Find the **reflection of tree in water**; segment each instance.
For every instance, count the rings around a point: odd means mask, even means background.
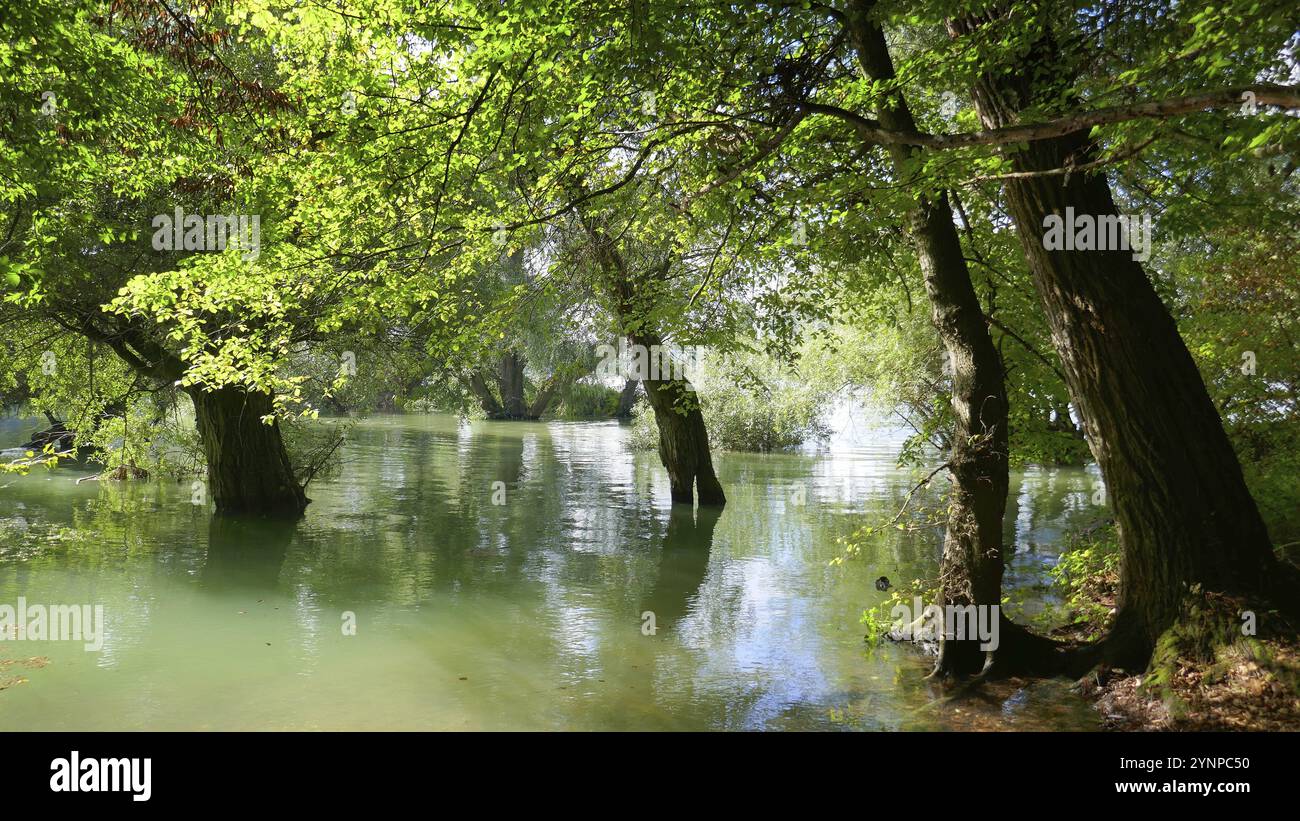
[[[0,588],[4,585],[5,539],[29,543],[49,533],[23,567],[91,572],[45,575],[42,597],[79,602],[91,592],[111,605],[110,612],[153,642],[171,640],[167,621],[149,628],[153,611],[167,598],[138,596],[142,572],[217,596],[310,601],[309,610],[365,612],[365,630],[393,630],[405,654],[480,680],[473,670],[509,671],[509,683],[494,682],[466,712],[507,709],[493,699],[510,699],[513,720],[523,727],[559,719],[572,726],[646,728],[913,727],[946,726],[953,718],[904,708],[926,702],[922,680],[899,648],[884,646],[864,662],[857,614],[883,597],[869,585],[881,573],[904,579],[933,574],[938,538],[930,531],[877,533],[856,563],[831,569],[837,539],[896,513],[916,479],[887,461],[879,472],[849,464],[853,495],[844,490],[844,470],[817,473],[811,461],[733,456],[724,465],[737,482],[723,523],[715,511],[666,506],[666,483],[656,456],[623,451],[618,428],[502,422],[468,424],[418,419],[396,428],[358,425],[344,470],[319,481],[306,519],[296,524],[216,517],[191,503],[188,487],[153,482],[106,486],[25,482],[0,492],[20,494],[21,508],[0,511]],[[1034,539],[1046,553],[1054,520],[1087,515],[1092,476],[1084,471],[1014,472],[1007,538]],[[641,612],[655,612],[658,637],[641,636]],[[492,482],[506,483],[506,505],[492,505]],[[912,510],[942,502],[941,487],[929,499],[913,498]],[[557,712],[540,719],[531,697]],[[801,484],[808,494],[802,506],[790,495]],[[993,719],[1003,704],[977,705]]]
[[[450,591],[518,597],[521,580],[539,547],[561,542],[567,478],[542,424],[490,422],[376,437],[364,430],[356,432],[354,446],[369,458],[353,461],[352,474],[339,478],[364,496],[349,500],[350,514],[319,517],[304,537],[313,549],[303,553],[308,569],[291,560],[284,583],[307,585],[323,601],[350,608],[371,600],[410,605],[428,602]],[[494,482],[502,482],[505,504],[493,504]]]
[[[1026,586],[1043,592],[1052,586],[1043,575],[1067,546],[1072,533],[1086,529],[1111,516],[1110,506],[1093,504],[1099,480],[1089,471],[1072,468],[1045,469],[1036,465],[1011,472],[1011,482],[1004,528],[1009,560],[1004,587]]]
[[[673,505],[662,541],[661,554],[656,582],[643,602],[641,610],[655,613],[655,624],[659,630],[670,629],[686,616],[707,575],[714,531],[721,513],[720,509],[700,508],[698,512],[685,505]]]
[[[457,498],[431,512],[436,539],[433,554],[445,581],[472,584],[479,590],[495,590],[507,593],[515,588],[523,574],[531,552],[537,545],[550,543],[546,537],[561,521],[563,477],[558,475],[556,458],[544,425],[522,422],[484,422],[475,427],[467,442],[462,444],[457,484],[460,490]]]
[[[1100,479],[1093,470],[1067,467],[1051,468],[1033,466],[1024,469],[1020,474],[1028,490],[1020,492],[1018,501],[1028,512],[1021,512],[1017,538],[1023,541],[1032,540],[1041,544],[1056,544],[1064,534],[1093,524],[1112,515],[1109,504],[1094,504],[1094,495],[1100,486]]]
[[[153,560],[161,571],[197,570],[202,558],[193,547],[194,507],[174,504],[162,482],[97,482],[76,485],[72,482],[38,482],[25,478],[17,481],[0,496],[0,562],[21,558],[28,569],[61,569],[104,574],[120,572],[124,558]]]
[[[275,590],[279,585],[279,580],[288,548],[297,530],[297,522],[280,520],[224,516],[212,516],[209,524],[207,557],[201,574],[202,586],[211,590]]]

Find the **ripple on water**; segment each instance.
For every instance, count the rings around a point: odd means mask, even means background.
[[[916,478],[893,465],[898,433],[842,429],[830,450],[777,455],[719,454],[715,459],[730,502],[720,514],[670,505],[666,477],[654,454],[629,452],[618,423],[471,423],[434,415],[377,417],[356,423],[340,472],[313,481],[308,516],[295,527],[221,526],[192,503],[185,483],[75,484],[75,471],[5,479],[0,491],[0,603],[17,599],[103,603],[108,624],[105,650],[97,656],[54,641],[39,648],[50,663],[0,693],[0,729],[276,728],[435,729],[1004,729],[1096,726],[1081,699],[1049,684],[1020,685],[974,698],[948,699],[923,680],[926,663],[908,648],[865,646],[859,615],[885,599],[873,579],[933,577],[939,553],[936,534],[884,533],[844,567],[831,568],[841,538],[874,517],[891,515]],[[1090,479],[1083,471],[1027,472],[1013,477],[1012,535],[1021,547],[1010,573],[1028,580],[1054,559],[1054,546]],[[343,634],[346,613],[355,619],[355,635]]]

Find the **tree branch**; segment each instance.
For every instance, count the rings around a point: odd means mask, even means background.
[[[979,131],[948,134],[933,134],[917,131],[897,131],[886,129],[877,121],[840,107],[807,101],[796,103],[807,112],[835,117],[851,124],[864,141],[879,145],[914,145],[938,149],[948,149],[984,145],[995,146],[1049,139],[1093,127],[1139,119],[1163,119],[1208,109],[1240,107],[1247,92],[1254,94],[1256,106],[1276,106],[1286,109],[1300,108],[1300,86],[1285,86],[1273,84],[1249,84],[1161,100],[1106,107],[1088,111],[1077,111],[1052,120]]]

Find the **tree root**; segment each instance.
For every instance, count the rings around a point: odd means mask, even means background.
[[[1192,664],[1212,665],[1225,649],[1254,642],[1254,628],[1262,635],[1295,638],[1299,622],[1294,591],[1300,590],[1295,567],[1287,565],[1270,584],[1269,596],[1234,596],[1215,591],[1189,590],[1179,617],[1153,642],[1146,638],[1132,613],[1121,611],[1108,632],[1098,641],[1082,643],[1056,640],[1033,632],[1000,614],[998,648],[988,652],[980,651],[978,640],[941,639],[936,664],[928,679],[960,682],[963,686],[1012,677],[1052,678],[1063,677],[1078,680],[1091,676],[1101,681],[1116,672],[1148,672],[1143,686],[1164,693],[1180,668]]]

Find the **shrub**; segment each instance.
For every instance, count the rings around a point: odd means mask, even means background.
[[[566,419],[611,418],[617,411],[620,395],[619,391],[602,385],[579,382],[573,382],[563,391],[555,412],[556,417]]]
[[[698,392],[711,446],[719,450],[765,452],[795,448],[808,442],[826,438],[830,431],[822,419],[824,397],[809,389],[788,385],[772,388],[744,388],[733,384],[701,382]],[[653,411],[642,398],[635,407],[629,445],[635,449],[654,450],[658,445],[658,435]]]

